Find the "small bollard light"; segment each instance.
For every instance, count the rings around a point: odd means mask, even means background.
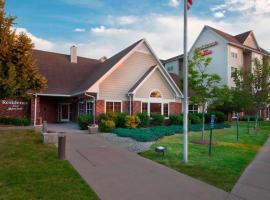
[[[155,148],[155,152],[160,153],[162,153],[164,159],[165,152],[166,150],[166,147],[163,146],[159,146]]]
[[[58,137],[58,159],[63,160],[65,159],[66,147],[66,136],[63,134],[59,134]]]

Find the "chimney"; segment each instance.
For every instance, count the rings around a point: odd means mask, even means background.
[[[73,63],[77,63],[77,48],[74,44],[70,49],[70,62]]]
[[[102,57],[98,60],[101,62],[105,62],[107,59],[107,57],[105,56]]]

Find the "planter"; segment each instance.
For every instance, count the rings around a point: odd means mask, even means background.
[[[90,134],[94,134],[98,133],[98,126],[88,126],[89,135]]]

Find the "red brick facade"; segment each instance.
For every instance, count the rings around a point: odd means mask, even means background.
[[[182,103],[175,102],[171,102],[170,104],[169,102],[169,113],[172,114],[181,114],[182,112]]]
[[[96,116],[97,118],[100,114],[105,112],[105,100],[96,100]]]
[[[122,107],[122,111],[128,113],[129,113],[129,107],[130,101],[122,101],[122,105],[123,103]]]
[[[20,118],[27,117],[25,118],[30,118],[30,100],[26,100],[22,98],[7,98],[3,99],[0,99],[0,117]]]
[[[133,101],[132,104],[132,114],[135,115],[140,112],[141,112],[141,101]]]

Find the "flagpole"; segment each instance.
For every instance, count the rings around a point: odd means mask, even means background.
[[[187,19],[188,9],[187,0],[184,0],[184,48],[183,67],[183,96],[184,94],[183,103],[183,163],[187,163],[188,161],[188,64],[187,45]]]

